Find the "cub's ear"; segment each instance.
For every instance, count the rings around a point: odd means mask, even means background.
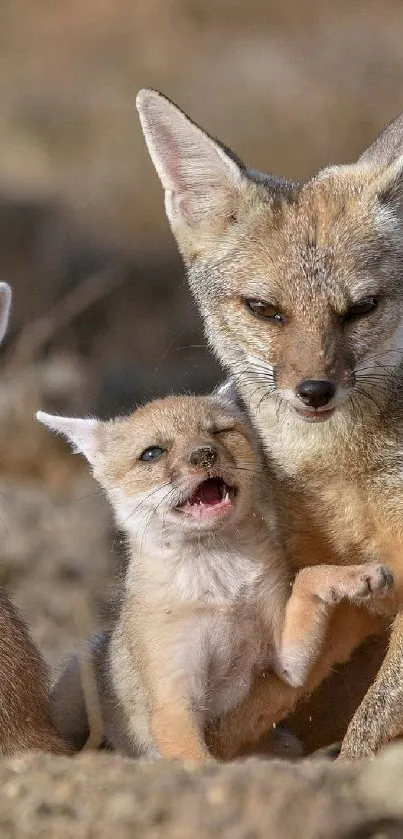
[[[212,398],[229,410],[231,410],[238,415],[244,416],[245,410],[242,401],[237,392],[234,379],[230,378],[225,381],[216,387],[212,393]]]
[[[8,323],[11,304],[12,293],[9,285],[1,281],[0,286],[0,343],[5,335]]]
[[[377,166],[388,166],[403,154],[403,113],[388,125],[365,152],[360,156],[359,161]]]
[[[164,189],[166,212],[174,233],[180,241],[183,230],[200,232],[200,228],[213,227],[235,219],[240,202],[241,194],[248,183],[243,164],[193,122],[178,108],[162,95],[154,90],[144,89],[138,93],[136,103],[149,152]]]
[[[50,429],[66,437],[72,445],[75,452],[84,454],[91,465],[94,466],[100,453],[101,441],[101,431],[103,423],[94,419],[85,419],[64,417],[48,414],[39,410],[36,415],[37,420],[45,425]]]

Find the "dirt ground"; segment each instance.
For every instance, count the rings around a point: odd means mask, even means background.
[[[295,839],[298,835],[308,839],[400,839],[403,835],[403,747],[395,746],[389,748],[375,760],[344,767],[314,760],[295,764],[276,761],[268,762],[252,759],[223,766],[211,766],[200,769],[193,765],[159,761],[152,764],[126,760],[117,756],[97,753],[69,759],[30,754],[0,761],[0,835],[8,839],[107,839],[119,839],[214,839],[219,836],[225,839]]]

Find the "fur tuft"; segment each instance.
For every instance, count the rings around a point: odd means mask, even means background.
[[[10,286],[6,283],[2,282],[0,284],[0,344],[3,339],[7,328],[11,306],[12,294]]]

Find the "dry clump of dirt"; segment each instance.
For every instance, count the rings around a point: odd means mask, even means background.
[[[297,764],[251,760],[221,766],[211,765],[199,768],[191,764],[163,761],[151,763],[131,761],[115,755],[88,753],[72,759],[29,754],[0,761],[0,835],[10,838],[64,839],[131,839],[136,836],[145,839],[210,839],[217,836],[235,839],[293,839],[297,836],[309,839],[396,839],[403,836],[403,747],[394,745],[374,760],[355,764],[335,765],[323,761],[307,760]]]

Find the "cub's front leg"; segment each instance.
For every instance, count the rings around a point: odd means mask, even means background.
[[[373,562],[362,565],[344,566],[324,565],[304,568],[298,573],[294,582],[291,595],[286,605],[285,617],[278,659],[280,663],[279,675],[288,683],[296,687],[306,684],[308,674],[317,660],[325,642],[329,622],[330,612],[343,600],[348,600],[358,604],[384,596],[390,592],[393,586],[393,577],[387,566]]]
[[[301,628],[300,616],[304,614],[307,620],[305,629],[299,639],[301,649],[306,644],[307,655],[305,659],[306,683],[295,686],[287,683],[272,672],[262,673],[256,679],[249,694],[237,708],[208,725],[206,729],[206,740],[212,754],[222,760],[228,760],[250,751],[271,726],[286,717],[295,707],[301,698],[311,693],[325,678],[335,664],[346,661],[357,646],[370,635],[379,632],[381,625],[380,619],[354,603],[349,604],[347,600],[359,601],[385,593],[391,585],[391,577],[388,571],[383,572],[377,563],[345,568],[337,566],[328,566],[321,575],[322,566],[300,571],[300,579],[295,588],[295,598],[285,622],[284,645],[295,640],[294,629]],[[331,629],[328,635],[329,643],[325,644],[322,653],[312,645],[311,629],[316,637],[323,638],[331,620]],[[329,607],[342,599],[346,601],[335,609]],[[334,591],[335,579],[340,572],[338,588]]]
[[[151,721],[151,731],[156,748],[162,757],[171,758],[189,759],[198,762],[205,762],[211,758],[204,742],[200,727],[196,721],[187,701],[181,690],[179,685],[173,686],[169,695],[155,693],[152,700]]]
[[[186,666],[166,649],[163,654],[152,656],[147,668],[150,691],[150,727],[154,744],[161,757],[187,759],[202,762],[211,759],[204,740],[203,731],[203,713],[197,709],[203,707],[206,694],[206,686],[204,682],[204,666],[199,657],[189,655]]]

